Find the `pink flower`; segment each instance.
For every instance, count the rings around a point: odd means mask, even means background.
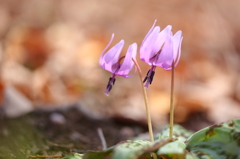
[[[145,62],[149,64],[151,68],[148,72],[143,82],[146,82],[145,87],[148,87],[149,84],[151,84],[154,76],[156,67],[158,66],[163,68],[166,70],[171,70],[172,68],[172,63],[174,63],[174,67],[176,67],[179,61],[181,53],[181,45],[183,37],[182,36],[182,31],[180,31],[176,32],[174,36],[171,30],[172,26],[169,25],[164,29],[160,32],[160,27],[158,26],[154,27],[156,22],[156,19],[153,25],[145,37],[140,48],[140,59]]]
[[[131,44],[128,49],[126,55],[119,58],[121,52],[124,45],[124,40],[122,40],[106,52],[106,51],[112,42],[114,37],[114,34],[112,34],[110,41],[106,47],[103,51],[100,57],[99,63],[102,68],[112,73],[112,75],[109,80],[105,93],[107,96],[112,87],[114,84],[116,79],[115,78],[116,75],[121,76],[126,78],[130,78],[129,73],[131,71],[134,64],[135,63],[131,60],[136,58],[137,48],[137,44],[135,43]],[[124,58],[124,60],[121,64],[121,62]]]

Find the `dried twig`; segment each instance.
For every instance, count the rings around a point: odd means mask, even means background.
[[[103,133],[102,129],[100,128],[97,129],[98,133],[98,134],[100,138],[102,145],[104,151],[107,147],[106,141],[104,136]]]

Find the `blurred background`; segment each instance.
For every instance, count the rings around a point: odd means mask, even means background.
[[[137,74],[131,78],[127,79],[118,76],[116,82],[109,96],[105,96],[104,92],[109,78],[112,74],[100,68],[98,61],[102,51],[110,39],[112,33],[116,33],[112,46],[122,39],[126,41],[123,54],[131,43],[136,42],[140,46],[143,39],[156,18],[161,29],[172,24],[174,33],[179,30],[183,30],[182,57],[176,69],[175,84],[175,121],[194,130],[199,129],[213,123],[217,123],[240,117],[240,62],[240,11],[240,1],[234,0],[230,2],[222,0],[203,1],[193,0],[172,0],[168,1],[154,0],[143,1],[133,0],[49,0],[45,1],[35,0],[9,0],[5,1],[1,0],[0,5],[0,98],[1,105],[7,117],[18,117],[34,110],[66,108],[75,105],[85,114],[91,118],[96,119],[114,118],[146,123],[144,102],[139,81]],[[157,68],[153,84],[149,87],[148,93],[153,123],[155,130],[168,123],[170,92],[170,71],[166,71],[161,68]],[[150,66],[140,60],[138,54],[138,61],[145,76]]]

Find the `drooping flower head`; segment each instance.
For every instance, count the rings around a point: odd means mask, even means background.
[[[114,37],[114,34],[112,34],[110,41],[106,47],[103,51],[100,57],[99,63],[102,68],[112,73],[112,75],[109,79],[109,80],[105,93],[107,96],[109,92],[114,84],[116,79],[115,78],[116,75],[121,76],[126,78],[130,78],[129,73],[131,71],[134,64],[135,63],[131,60],[134,59],[136,59],[137,48],[137,44],[135,43],[131,44],[128,49],[126,55],[119,58],[119,57],[124,45],[124,40],[122,40],[106,52],[106,51],[112,42]],[[122,61],[123,59],[123,63]]]
[[[173,26],[169,25],[161,31],[159,26],[155,26],[156,22],[156,19],[153,25],[145,37],[141,45],[140,50],[140,59],[145,62],[149,64],[151,68],[148,72],[143,82],[146,82],[145,87],[148,87],[149,84],[151,84],[154,76],[156,67],[158,66],[163,68],[166,70],[171,70],[172,66],[176,67],[179,61],[181,53],[181,45],[183,37],[182,36],[182,31],[178,31],[173,36],[172,30],[171,32],[172,27]]]

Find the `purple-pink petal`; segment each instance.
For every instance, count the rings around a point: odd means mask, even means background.
[[[137,45],[136,43],[132,43],[134,44],[130,45],[127,51],[126,55],[122,64],[121,65],[119,70],[117,70],[115,74],[119,75],[120,76],[126,77],[127,78],[131,76],[128,76],[128,75],[132,68],[134,64],[134,61],[133,63],[132,59],[136,59],[137,49]]]
[[[174,67],[175,67],[177,66],[180,59],[181,53],[181,45],[183,37],[182,36],[182,31],[178,31],[173,37],[173,43],[174,55],[173,59],[174,57],[174,64],[175,62]],[[172,67],[167,68],[169,69],[165,69],[168,70],[172,70]]]
[[[153,52],[153,48],[158,37],[158,35],[160,31],[160,27],[158,26],[154,28],[145,38],[145,39],[140,48],[140,59],[148,63],[150,63],[150,58],[152,58],[156,52]]]
[[[149,35],[152,31],[157,21],[158,20],[155,20],[151,28],[147,34],[146,35],[143,41],[141,42],[144,43],[146,39],[147,39]]]
[[[155,43],[152,49],[152,52],[156,53],[160,52],[159,51],[162,47],[162,46],[166,40],[166,39],[168,35],[171,30],[172,26],[170,25],[169,25],[165,28],[159,33]]]
[[[179,44],[178,53],[176,58],[178,58],[175,60],[175,64],[174,67],[176,67],[177,66],[181,56],[181,46],[183,38],[182,36]]]
[[[174,57],[174,61],[175,61],[179,53],[179,48],[181,44],[182,38],[181,34],[182,36],[182,31],[179,31],[176,33],[175,34],[173,37],[173,45]]]
[[[106,51],[112,42],[114,37],[114,33],[113,33],[109,42],[102,52],[100,57],[99,64],[101,67],[102,67],[105,61],[104,60],[104,55]]]
[[[111,48],[105,55],[105,59],[106,65],[107,63],[110,67],[111,65],[111,72],[115,72],[116,70],[117,68],[118,70],[118,64],[117,64],[119,60],[119,55],[120,55],[124,45],[124,40],[121,40],[121,41]]]
[[[113,73],[118,69],[118,64],[119,56],[122,50],[124,44],[124,40],[121,40],[120,42],[115,45],[109,50],[104,54],[104,51],[102,55],[101,54],[100,62],[100,66],[104,69]]]
[[[173,26],[169,25],[160,32],[160,27],[156,26],[155,28],[156,21],[155,19],[154,23],[149,31],[145,37],[140,48],[140,59],[145,62],[149,64],[149,65],[162,67],[167,70],[171,70],[172,68],[172,64],[174,61],[174,68],[178,63],[180,59],[181,53],[181,45],[183,37],[182,36],[182,31],[178,31],[173,37],[171,30]]]
[[[154,63],[154,65],[162,67],[165,69],[169,68],[170,67],[171,67],[173,60],[173,45],[172,32],[169,32],[169,35],[167,37],[163,47],[162,50],[158,56],[157,60]]]

